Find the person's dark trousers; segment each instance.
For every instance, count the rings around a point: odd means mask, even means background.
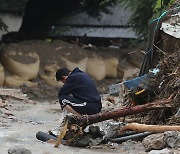
[[[102,106],[101,102],[85,102],[78,99],[69,95],[61,95],[59,98],[59,102],[62,108],[62,109],[67,105],[71,106],[74,110],[81,114],[86,115],[86,114],[89,115],[99,113],[101,110]]]

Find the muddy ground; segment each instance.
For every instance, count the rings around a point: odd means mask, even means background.
[[[61,111],[60,106],[56,99],[34,100],[25,99],[23,100],[18,99],[15,97],[3,97],[4,102],[1,106],[0,117],[0,154],[6,154],[11,151],[21,150],[21,153],[11,153],[14,154],[20,154],[24,153],[27,154],[31,154],[24,151],[29,151],[33,154],[60,154],[58,153],[67,154],[71,153],[76,154],[81,154],[85,153],[90,154],[92,153],[101,154],[105,153],[110,154],[120,153],[123,154],[158,154],[179,154],[179,149],[169,149],[167,148],[162,150],[153,150],[150,152],[146,152],[141,139],[137,140],[130,140],[118,143],[113,142],[109,141],[98,145],[84,148],[80,147],[69,146],[61,144],[58,148],[54,148],[55,143],[48,143],[40,141],[36,137],[36,133],[40,131],[47,133],[50,130],[55,133],[57,133],[59,127],[65,116],[65,113]],[[103,109],[114,108],[120,107],[120,104],[115,105],[111,104],[110,106],[106,105],[107,101],[105,101],[106,95],[101,95],[102,97]],[[93,126],[100,126],[103,130],[103,123],[97,123]],[[116,96],[115,100],[118,101],[118,99]],[[111,122],[115,122],[113,119]]]
[[[54,154],[58,153],[67,154],[71,153],[75,154],[79,154],[88,153],[86,154],[95,153],[99,154],[104,153],[112,154],[115,153],[120,153],[124,154],[129,153],[137,153],[141,154],[145,153],[144,148],[141,142],[131,141],[125,142],[122,144],[118,144],[114,143],[87,148],[81,148],[68,146],[64,145],[60,145],[58,148],[54,148],[54,144],[46,143],[40,141],[36,139],[36,133],[39,131],[48,132],[48,130],[57,130],[57,129],[62,121],[64,115],[61,111],[58,103],[53,100],[47,100],[35,101],[35,103],[25,103],[22,101],[10,99],[8,102],[8,106],[6,107],[11,114],[11,115],[1,114],[0,133],[0,153],[4,154],[8,153],[8,149],[19,147],[20,148],[25,148],[29,150],[34,154]]]

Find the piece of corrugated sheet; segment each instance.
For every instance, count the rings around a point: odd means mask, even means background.
[[[87,13],[83,12],[70,14],[69,16],[59,20],[52,28],[50,32],[50,36],[55,37],[67,36],[84,37],[82,36],[91,37],[97,37],[102,38],[100,37],[107,38],[137,38],[137,36],[128,23],[131,16],[132,12],[126,9],[121,5],[118,5],[113,7],[109,7],[111,14],[101,13],[99,18],[90,17]]]
[[[65,36],[73,36],[78,37],[76,36],[85,37],[95,37],[112,38],[137,38],[137,35],[133,32],[131,28],[122,28],[116,27],[112,28],[108,27],[75,27],[69,26],[59,27],[57,26],[53,28],[50,33],[50,36],[54,37]]]

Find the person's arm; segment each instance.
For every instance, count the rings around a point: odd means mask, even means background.
[[[65,83],[60,89],[58,95],[58,96],[71,94],[74,90],[75,88],[75,81],[74,83],[73,78],[68,78]]]

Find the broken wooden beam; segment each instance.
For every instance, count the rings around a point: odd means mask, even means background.
[[[129,130],[139,132],[149,132],[158,133],[168,131],[180,131],[180,126],[176,125],[178,126],[161,125],[150,125],[135,123],[131,123],[129,124],[124,125],[126,126],[121,127],[119,131],[118,132],[119,135],[124,133],[124,132]]]
[[[103,121],[111,119],[113,119],[126,116],[128,115],[132,115],[157,109],[161,108],[172,107],[171,100],[172,99],[164,99],[166,100],[161,100],[155,101],[151,103],[143,104],[145,105],[140,105],[132,107],[128,107],[120,109],[114,110],[115,111],[104,112],[92,115],[85,115],[80,117],[76,117],[68,116],[67,118],[69,122],[70,123],[74,123],[82,126],[86,126],[91,124]]]
[[[64,125],[61,129],[56,142],[54,146],[56,148],[61,144],[62,140],[66,134],[67,129],[68,125],[68,121],[66,120]]]

